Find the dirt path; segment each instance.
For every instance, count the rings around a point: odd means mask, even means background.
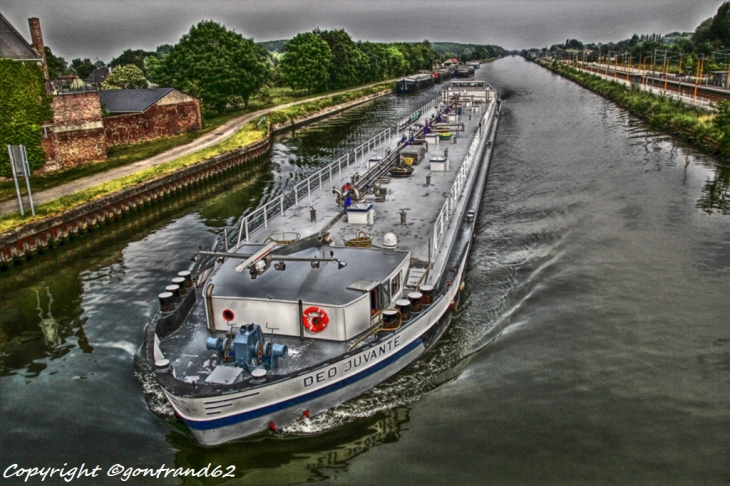
[[[34,201],[36,206],[72,193],[129,175],[145,169],[159,165],[198,151],[223,141],[231,136],[244,125],[253,119],[265,114],[292,106],[327,97],[335,94],[353,91],[385,82],[374,83],[335,93],[329,93],[272,107],[259,110],[231,120],[222,125],[215,130],[185,145],[181,145],[150,158],[80,179],[39,192],[33,192]],[[0,216],[18,211],[18,205],[17,198],[0,203]],[[24,198],[24,205],[29,212],[27,198]]]

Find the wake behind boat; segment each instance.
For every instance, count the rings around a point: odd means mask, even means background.
[[[182,272],[168,292],[160,294],[161,309],[148,325],[139,358],[156,379],[176,413],[200,443],[213,445],[270,429],[279,429],[356,397],[405,368],[431,347],[446,330],[458,299],[479,203],[486,178],[499,114],[497,92],[484,81],[454,81],[439,97],[405,118],[394,128],[389,128],[296,185],[291,192],[279,196],[247,216],[211,250],[198,252],[194,273]],[[442,133],[452,133],[451,139],[441,140]]]

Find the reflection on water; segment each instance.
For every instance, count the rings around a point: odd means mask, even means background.
[[[40,320],[40,324],[39,325],[43,334],[46,346],[53,347],[60,345],[62,340],[58,333],[59,324],[52,314],[52,310],[53,299],[49,287],[46,287],[46,294],[48,298],[48,307],[45,318],[43,314],[45,312],[41,307],[40,296],[40,292],[36,289],[37,309]]]
[[[186,434],[173,432],[168,435],[168,441],[178,452],[175,459],[175,467],[200,469],[210,464],[235,465],[237,479],[226,484],[262,485],[267,484],[296,484],[331,479],[336,481],[338,476],[346,471],[352,460],[376,446],[397,441],[400,437],[402,427],[409,422],[409,410],[404,407],[395,407],[384,411],[373,417],[340,427],[325,434],[303,437],[290,436],[282,437],[263,437],[238,441],[214,448],[202,448],[188,438]],[[221,484],[218,480],[202,480],[202,484]]]
[[[730,188],[730,168],[727,164],[718,163],[715,169],[712,180],[708,180],[703,188],[701,197],[698,202],[698,206],[708,213],[716,212],[725,215],[730,214],[730,201],[728,201],[728,191]]]

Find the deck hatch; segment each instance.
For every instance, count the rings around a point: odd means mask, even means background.
[[[364,292],[369,292],[381,283],[369,280],[364,280],[360,279],[362,280],[358,280],[346,287],[347,289],[359,291]]]

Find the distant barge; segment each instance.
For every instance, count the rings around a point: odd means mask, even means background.
[[[434,76],[429,73],[424,74],[419,74],[403,77],[396,82],[397,93],[413,93],[434,85]]]

